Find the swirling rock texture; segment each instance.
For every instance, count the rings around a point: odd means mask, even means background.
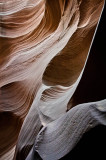
[[[100,16],[104,4],[104,0],[8,0],[10,1],[0,0],[0,160],[33,160],[37,159],[52,160],[56,160],[60,159],[69,153],[77,144],[85,132],[98,125],[106,125],[106,101],[104,96],[104,100],[100,99],[92,99],[82,98],[84,94],[79,94],[77,93],[83,89],[83,82],[80,82],[84,69],[85,71],[87,59],[89,63],[89,50],[96,26]],[[97,102],[85,103],[89,101],[98,100]],[[82,87],[77,88],[78,85]],[[86,80],[88,83],[89,79]]]

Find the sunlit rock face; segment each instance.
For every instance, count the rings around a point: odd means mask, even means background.
[[[106,101],[104,100],[75,106],[73,105],[78,103],[72,103],[72,97],[81,79],[86,63],[89,58],[89,50],[96,26],[103,8],[104,0],[7,0],[0,0],[0,160],[30,160],[39,159],[38,155],[45,160],[57,160],[62,158],[73,149],[83,135],[83,133],[100,124],[106,125],[106,120],[104,114],[106,115]]]

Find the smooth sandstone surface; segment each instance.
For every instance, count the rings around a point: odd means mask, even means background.
[[[37,152],[43,160],[57,160],[63,157],[73,149],[85,132],[98,125],[106,125],[106,100],[100,99],[102,101],[98,101],[90,103],[83,103],[91,101],[81,101],[80,96],[78,97],[76,90],[80,82],[88,59],[89,61],[89,51],[94,33],[101,14],[104,3],[104,0],[7,0],[0,0],[0,160],[33,160],[38,159]]]

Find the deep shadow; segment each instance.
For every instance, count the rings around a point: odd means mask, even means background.
[[[106,98],[106,48],[105,44],[106,40],[105,41],[106,35],[106,25],[105,21],[106,9],[106,4],[104,10],[105,11],[103,11],[99,25],[91,48],[89,57],[84,71],[83,75],[79,84],[76,91],[75,92],[69,103],[70,108],[78,104],[83,103],[95,101],[98,101]]]
[[[85,134],[84,135],[83,137],[74,149],[68,154],[63,158],[60,159],[62,160],[79,160],[77,159],[82,160],[105,160],[106,158],[105,148],[106,140],[106,127],[104,126],[98,126],[94,128]]]

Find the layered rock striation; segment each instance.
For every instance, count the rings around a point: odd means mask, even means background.
[[[0,0],[0,160],[31,160],[38,157],[36,153],[39,153],[40,157],[45,160],[56,160],[61,158],[71,151],[80,139],[83,133],[99,124],[106,125],[106,120],[104,115],[106,112],[106,100],[79,105],[74,107],[74,103],[71,101],[73,96],[80,81],[86,65],[87,60],[89,57],[89,50],[96,27],[99,20],[104,3],[104,0],[26,0]]]

